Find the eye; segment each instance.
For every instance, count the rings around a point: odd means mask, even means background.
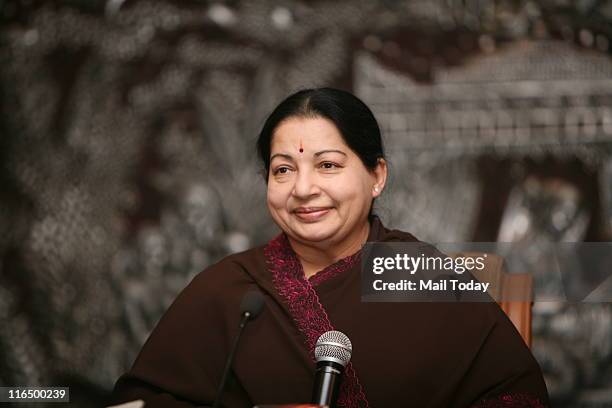
[[[332,162],[322,162],[319,166],[324,169],[333,169],[341,167]]]
[[[290,170],[289,168],[285,166],[281,166],[274,170],[273,173],[274,175],[281,174],[287,174]]]

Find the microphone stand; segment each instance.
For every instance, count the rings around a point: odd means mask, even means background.
[[[247,311],[243,313],[239,326],[239,331],[235,338],[228,358],[224,370],[219,388],[217,392],[217,396],[213,404],[212,408],[220,408],[221,398],[225,388],[231,367],[243,329],[251,316],[251,313]]]

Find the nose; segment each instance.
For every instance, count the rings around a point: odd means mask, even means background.
[[[294,186],[292,193],[293,196],[300,199],[306,199],[314,195],[318,195],[320,191],[315,175],[308,171],[298,171]]]

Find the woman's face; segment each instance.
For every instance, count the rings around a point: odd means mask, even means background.
[[[267,202],[270,213],[279,227],[292,238],[301,242],[333,244],[348,238],[366,224],[372,199],[381,193],[386,175],[386,165],[382,159],[375,172],[368,171],[358,156],[346,145],[334,123],[327,119],[319,117],[310,118],[292,117],[280,122],[273,135],[271,145],[271,159],[268,179]]]

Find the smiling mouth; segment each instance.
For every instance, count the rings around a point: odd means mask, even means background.
[[[312,222],[317,221],[321,218],[325,216],[333,207],[303,207],[305,208],[300,208],[293,211],[293,212],[300,220],[308,222]]]
[[[328,210],[331,208],[329,207],[304,207],[294,210],[295,213],[310,213],[323,211]]]

